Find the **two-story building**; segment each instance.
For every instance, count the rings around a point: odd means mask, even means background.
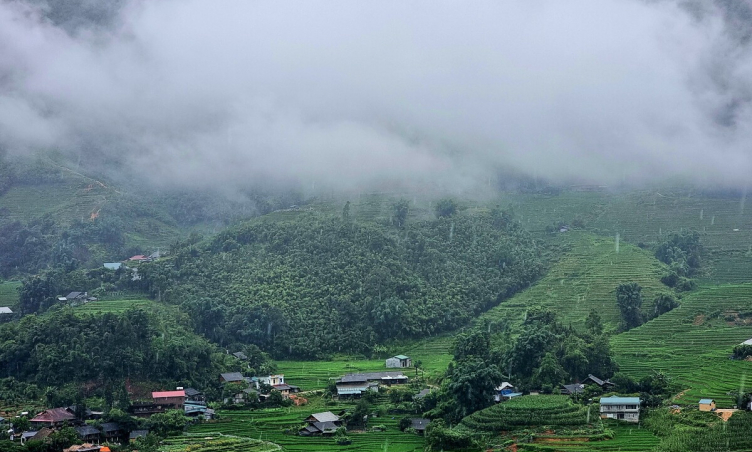
[[[640,397],[627,397],[612,396],[600,398],[600,416],[604,419],[613,419],[622,420],[630,422],[639,422],[640,401]]]

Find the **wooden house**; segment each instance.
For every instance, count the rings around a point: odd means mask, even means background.
[[[186,397],[184,390],[178,390],[174,391],[164,391],[152,392],[153,403],[164,410],[169,409],[183,409],[185,403]]]
[[[76,421],[76,417],[73,411],[69,408],[52,408],[54,409],[49,409],[42,412],[30,420],[32,426],[40,428],[43,427],[60,427],[66,423],[73,423]]]

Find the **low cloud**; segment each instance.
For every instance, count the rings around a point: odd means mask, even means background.
[[[340,2],[322,1],[288,2],[225,0],[210,2],[192,0],[94,2],[80,0],[61,10],[60,3],[0,1],[0,147],[21,155],[54,148],[86,161],[107,161],[164,186],[240,186],[259,183],[365,189],[392,184],[433,184],[463,189],[495,178],[499,171],[517,171],[555,181],[613,184],[654,182],[668,178],[687,178],[698,183],[743,186],[752,167],[752,64],[747,1],[692,2],[621,0],[530,0],[511,2]]]

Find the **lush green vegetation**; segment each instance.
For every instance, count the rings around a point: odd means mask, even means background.
[[[280,446],[265,441],[261,441],[253,439],[219,434],[203,433],[205,434],[189,434],[181,436],[167,438],[160,443],[159,452],[268,452],[282,450]]]
[[[729,359],[734,347],[752,336],[752,330],[745,319],[750,311],[749,301],[752,297],[752,285],[745,284],[702,288],[683,297],[681,306],[628,332],[614,336],[612,340],[615,357],[623,373],[638,378],[659,370],[663,371],[686,389],[679,401],[693,403],[704,397],[716,399],[720,407],[733,407],[737,402],[729,392],[749,391],[747,376],[752,370],[752,362]]]
[[[392,452],[422,452],[426,446],[423,438],[417,435],[400,431],[398,427],[398,419],[391,415],[379,417],[371,421],[371,425],[382,425],[387,428],[383,431],[347,432],[352,443],[348,445],[336,445],[334,439],[329,437],[301,437],[297,433],[305,418],[313,412],[330,410],[336,413],[348,405],[305,405],[307,406],[249,411],[219,411],[222,420],[189,427],[189,432],[199,435],[213,435],[217,432],[240,437],[253,438],[278,444],[286,451],[295,452],[344,450],[345,451],[382,452],[386,450]]]
[[[18,304],[19,294],[18,289],[20,286],[20,282],[16,281],[7,281],[5,282],[0,282],[0,306],[6,306],[10,307],[15,310],[16,305]]]
[[[533,282],[543,269],[535,242],[500,210],[491,214],[455,216],[405,225],[401,228],[371,223],[361,223],[310,213],[301,213],[284,221],[256,220],[221,233],[205,244],[188,242],[173,248],[173,258],[141,267],[145,282],[153,295],[178,304],[195,319],[199,331],[222,345],[232,342],[253,343],[278,355],[315,357],[341,351],[369,351],[376,343],[395,338],[416,338],[431,335],[467,324],[473,317]]]
[[[33,315],[25,316],[21,321],[0,325],[0,367],[3,377],[14,377],[22,381],[35,382],[40,386],[64,384],[74,382],[94,381],[108,387],[125,378],[158,381],[182,381],[204,387],[211,387],[216,380],[218,372],[225,369],[226,355],[206,340],[191,333],[185,319],[162,310],[158,313],[148,313],[141,310],[129,310],[120,314],[78,315],[71,308],[63,308],[44,316]]]
[[[514,398],[507,402],[495,405],[467,416],[462,421],[462,425],[474,430],[497,432],[512,430],[527,426],[550,426],[554,427],[563,426],[583,426],[589,423],[601,423],[597,413],[592,412],[592,421],[588,412],[589,408],[574,404],[569,397],[553,395],[540,395]]]
[[[548,239],[548,243],[556,247],[551,258],[555,261],[545,275],[533,286],[483,314],[477,323],[487,325],[492,331],[505,325],[514,326],[522,323],[527,311],[535,307],[546,308],[557,314],[562,323],[581,329],[591,309],[597,310],[607,330],[617,330],[621,318],[615,295],[616,288],[622,283],[634,282],[642,286],[643,309],[649,312],[653,309],[653,298],[668,289],[660,280],[665,271],[665,266],[653,257],[650,252],[622,242],[617,253],[614,240],[576,231],[571,231],[563,234],[558,234]]]

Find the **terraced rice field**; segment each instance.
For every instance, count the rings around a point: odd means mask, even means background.
[[[219,415],[226,420],[197,425],[190,428],[189,432],[201,435],[219,432],[224,434],[272,442],[281,446],[284,451],[298,452],[307,451],[334,451],[385,452],[418,452],[424,450],[425,443],[422,437],[412,434],[400,432],[397,426],[398,418],[389,416],[372,420],[371,425],[385,425],[388,430],[381,432],[348,432],[348,436],[352,439],[352,444],[343,446],[336,445],[333,439],[328,437],[300,437],[297,433],[305,418],[313,412],[330,410],[334,412],[343,407],[332,406],[321,408],[302,407],[296,407],[255,411],[220,411]]]
[[[475,431],[498,432],[533,426],[556,426],[574,427],[587,426],[589,419],[588,412],[590,408],[573,404],[570,398],[566,396],[547,395],[539,396],[522,396],[490,407],[467,416],[462,421],[462,425]],[[600,419],[592,412],[592,422],[600,424]]]
[[[517,451],[526,451],[533,450],[541,452],[641,452],[654,451],[659,443],[659,438],[645,428],[623,423],[609,423],[605,426],[614,432],[614,438],[609,440],[597,441],[561,441],[550,443],[544,443],[538,442],[531,446],[521,444]]]
[[[543,234],[546,227],[558,221],[569,223],[576,218],[581,218],[590,232],[613,237],[618,232],[622,239],[631,243],[653,243],[663,240],[666,234],[683,229],[694,229],[703,233],[703,244],[706,250],[705,280],[714,283],[729,283],[752,282],[752,207],[742,195],[717,196],[700,194],[692,190],[672,189],[655,189],[622,193],[569,191],[556,195],[504,194],[497,202],[503,206],[510,205],[527,228]]]
[[[714,398],[720,408],[730,408],[736,403],[727,392],[752,389],[752,362],[729,360],[734,345],[752,337],[752,326],[730,324],[726,317],[729,312],[752,312],[752,284],[705,287],[685,297],[680,307],[651,321],[640,327],[614,337],[612,343],[616,358],[623,372],[637,378],[661,369],[689,390],[677,401],[694,405],[700,398]]]
[[[176,437],[167,438],[160,444],[159,452],[269,452],[281,450],[281,447],[272,443],[246,438],[242,438],[222,435],[217,433],[207,433],[199,435],[192,434]]]
[[[9,307],[14,310],[19,301],[18,287],[20,287],[21,283],[17,281],[8,281],[6,282],[0,283],[0,306],[5,306]]]
[[[652,301],[658,292],[669,289],[659,281],[664,272],[664,265],[655,259],[650,252],[622,242],[617,253],[614,240],[580,232],[570,232],[559,236],[559,244],[570,249],[561,255],[559,259],[541,280],[528,289],[514,296],[481,316],[481,321],[504,320],[519,324],[528,308],[535,306],[546,307],[557,313],[562,322],[581,328],[590,310],[597,309],[604,323],[614,329],[618,326],[620,316],[616,302],[615,290],[620,283],[636,282],[643,287],[643,309],[649,312],[652,308]]]
[[[108,199],[112,191],[95,184],[91,184],[83,179],[65,178],[62,182],[52,184],[31,186],[21,185],[12,187],[0,197],[0,208],[5,208],[10,219],[26,222],[34,218],[40,217],[46,214],[57,214],[65,222],[88,218],[95,211]]]

